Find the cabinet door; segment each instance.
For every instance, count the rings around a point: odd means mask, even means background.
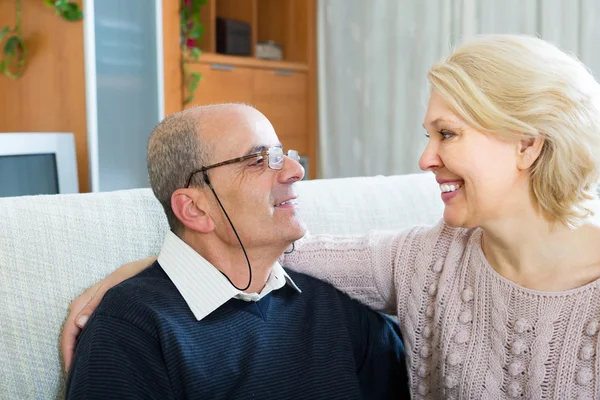
[[[185,109],[196,105],[205,105],[219,103],[240,102],[252,104],[253,77],[254,71],[248,68],[219,64],[188,64],[192,71],[201,73],[202,77],[195,92],[193,101],[185,105]]]
[[[89,136],[96,154],[91,154],[92,191],[112,191],[148,187],[147,156],[146,148],[150,132],[163,117],[160,88],[163,82],[157,65],[162,62],[163,53],[157,53],[157,43],[162,30],[156,23],[156,17],[162,13],[160,2],[140,0],[125,1],[119,0],[102,0],[88,3],[94,7],[89,20],[85,19],[83,24],[90,24],[94,32],[93,57],[87,61],[94,63],[96,72],[86,77],[87,88],[94,87],[92,91],[86,90],[90,107],[96,108],[95,128],[98,134]],[[57,66],[63,63],[57,58]]]
[[[301,155],[306,155],[308,150],[307,115],[307,80],[306,73],[283,70],[266,70],[256,69],[254,78],[253,103],[257,109],[263,113],[272,123],[280,140],[285,148],[292,148],[298,150]]]

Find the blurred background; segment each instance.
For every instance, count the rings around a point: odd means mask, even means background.
[[[1,0],[0,9],[0,196],[119,190],[148,186],[145,161],[147,140],[153,127],[165,116],[195,105],[234,101],[253,104],[271,120],[285,148],[299,149],[308,179],[417,173],[417,161],[426,143],[422,123],[428,96],[427,69],[463,40],[480,33],[521,33],[539,36],[578,56],[597,77],[600,73],[600,54],[593,49],[599,35],[600,2],[596,0],[87,0],[81,1]]]

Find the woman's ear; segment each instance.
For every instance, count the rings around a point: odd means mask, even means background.
[[[539,156],[543,147],[545,140],[542,136],[539,136],[535,138],[529,138],[523,139],[519,141],[518,162],[517,167],[521,170],[528,170],[532,166]]]
[[[176,189],[171,198],[171,206],[174,213],[184,226],[191,230],[206,233],[213,231],[215,228],[215,224],[208,211],[209,205],[204,194],[199,190],[195,188]]]

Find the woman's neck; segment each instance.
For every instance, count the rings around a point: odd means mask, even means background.
[[[600,238],[600,232],[598,228],[587,225],[572,230],[561,223],[554,223],[534,212],[500,220],[483,227],[482,249],[490,265],[502,276],[520,285],[531,289],[545,291],[561,291],[578,287],[600,276],[600,260],[598,252],[593,251],[592,242],[595,238]]]

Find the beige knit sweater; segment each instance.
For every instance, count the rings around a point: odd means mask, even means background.
[[[285,256],[285,266],[329,282],[374,309],[397,313],[405,342],[412,398],[479,399],[517,398],[536,399],[600,399],[600,343],[598,337],[600,314],[600,281],[593,282],[577,289],[555,293],[540,292],[523,288],[499,275],[487,262],[481,249],[482,230],[450,228],[442,222],[434,227],[416,227],[402,233],[378,233],[363,237],[310,236],[298,242],[293,253]]]

